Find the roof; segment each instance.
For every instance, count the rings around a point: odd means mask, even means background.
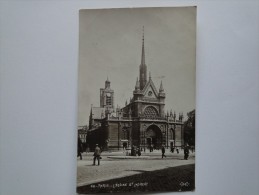
[[[99,107],[92,107],[92,118],[95,119],[101,119],[105,117],[105,108]]]

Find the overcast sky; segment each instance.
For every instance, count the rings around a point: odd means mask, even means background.
[[[196,41],[196,7],[158,8],[112,9],[92,10],[80,10],[79,19],[79,82],[78,90],[79,94],[78,125],[88,125],[88,120],[91,106],[100,107],[100,88],[104,88],[105,81],[108,76],[115,94],[115,105],[124,106],[127,99],[128,103],[133,94],[133,91],[135,87],[136,79],[139,75],[139,67],[141,60],[142,28],[144,25],[145,31],[145,59],[148,71],[151,72],[152,79],[158,91],[161,80],[166,94],[165,105],[165,110],[172,110],[177,112],[182,112],[185,114],[195,108],[195,89]]]

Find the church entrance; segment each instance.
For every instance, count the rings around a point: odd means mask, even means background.
[[[156,149],[160,149],[162,145],[162,135],[161,131],[159,127],[155,125],[151,125],[151,127],[150,125],[146,131],[146,139],[147,147],[149,148]]]

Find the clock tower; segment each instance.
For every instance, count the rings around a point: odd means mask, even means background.
[[[108,78],[107,79],[105,82],[105,88],[101,88],[100,91],[100,107],[105,108],[111,110],[113,110],[114,106],[114,89],[113,91],[110,87],[110,82]]]

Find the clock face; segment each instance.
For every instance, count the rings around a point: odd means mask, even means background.
[[[152,91],[149,91],[148,94],[148,96],[152,96]]]
[[[111,97],[111,94],[109,93],[106,94],[107,97]]]

